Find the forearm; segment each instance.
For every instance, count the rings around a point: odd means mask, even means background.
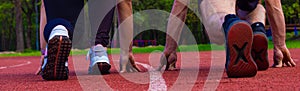
[[[188,7],[187,8],[188,0],[175,0],[174,3],[171,13],[169,17],[168,26],[167,24],[167,29],[166,33],[167,31],[166,42],[166,50],[176,50],[178,45],[177,44],[178,40],[179,41],[182,30],[185,23],[185,21],[187,13]]]
[[[120,42],[121,46],[120,47],[123,52],[124,50],[124,54],[127,54],[129,50],[131,53],[131,42],[133,38],[133,25],[132,8],[132,4],[131,0],[123,0],[119,3],[118,3],[117,7],[119,16],[119,24],[120,22],[119,30]]]
[[[282,9],[280,0],[265,0],[266,2],[266,8],[269,22],[271,26],[272,34],[274,45],[275,48],[284,47],[286,46],[285,41],[286,34],[285,21]]]
[[[40,29],[39,27],[40,33],[40,46],[41,50],[45,50],[46,44],[46,40],[45,42],[44,35],[43,34],[46,23],[47,22],[45,9],[44,5],[43,0],[41,0],[42,2],[40,10]]]

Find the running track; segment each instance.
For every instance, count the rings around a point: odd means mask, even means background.
[[[102,76],[103,75],[87,75],[87,67],[89,62],[84,60],[85,56],[76,56],[70,57],[69,67],[70,71],[69,80],[61,81],[46,81],[36,74],[35,73],[40,65],[40,57],[14,57],[0,58],[0,91],[11,90],[25,90],[29,91],[36,90],[73,90],[77,91],[88,90],[139,90],[137,91],[146,90],[212,90],[214,89],[221,90],[281,90],[288,91],[293,90],[300,91],[300,49],[291,49],[291,51],[293,58],[298,65],[292,68],[288,67],[278,68],[270,68],[266,71],[259,71],[255,77],[247,78],[227,78],[226,74],[224,71],[224,59],[225,51],[217,51],[213,53],[211,52],[184,52],[179,54],[177,65],[180,70],[175,71],[159,72],[153,71],[157,65],[160,57],[160,53],[142,54],[135,54],[135,58],[138,63],[138,66],[145,72],[140,72],[119,74],[116,69],[119,65],[114,66],[111,70],[111,74]],[[269,50],[269,57],[270,65],[273,65],[273,51]],[[112,64],[118,64],[117,62],[118,55],[109,56],[113,59]],[[212,62],[210,59],[215,59],[218,61]],[[196,59],[199,55],[200,61]],[[150,73],[145,71],[150,70]],[[219,73],[220,77],[217,77]]]

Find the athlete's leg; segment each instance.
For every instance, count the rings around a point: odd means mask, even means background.
[[[264,7],[262,6],[264,5],[258,4],[256,8],[252,11],[247,11],[239,9],[238,8],[237,14],[239,17],[240,18],[247,21],[251,24],[258,22],[260,22],[264,24],[265,26],[266,14],[265,16],[266,12],[266,11]]]
[[[45,10],[47,19],[47,23],[44,29],[44,39],[47,43],[47,48],[46,46],[47,53],[44,58],[44,62],[42,66],[42,70],[41,74],[44,80],[64,80],[68,79],[68,58],[72,45],[71,39],[72,39],[73,28],[75,25],[78,16],[81,11],[82,8],[84,3],[82,0],[67,0],[63,1],[59,0],[44,0],[43,3],[45,7]]]
[[[111,67],[109,59],[107,53],[107,47],[109,43],[109,34],[111,27],[114,15],[115,5],[115,0],[89,0],[87,4],[89,8],[83,8],[89,12],[85,14],[89,16],[88,17],[84,17],[88,20],[86,21],[87,25],[91,25],[87,27],[91,29],[88,31],[90,34],[89,39],[91,48],[90,49],[87,55],[90,62],[88,72],[88,74],[108,74]]]
[[[107,47],[107,46],[109,43],[109,33],[111,29],[112,25],[113,18],[114,16],[114,12],[115,8],[112,8],[106,15],[100,25],[97,32],[96,37],[94,45],[95,43],[95,45],[100,44],[105,47]]]
[[[201,0],[203,1],[199,2],[200,6],[200,13],[201,19],[206,29],[209,36],[213,36],[214,37],[209,37],[210,41],[214,43],[221,44],[223,45],[225,36],[222,29],[222,25],[225,19],[225,16],[229,14],[236,14],[235,12],[235,8],[236,0]],[[215,37],[216,36],[218,37]]]
[[[96,35],[95,41],[89,51],[88,54],[90,58],[90,63],[88,71],[89,74],[108,74],[111,67],[109,59],[107,53],[107,46],[109,43],[109,33],[111,28],[114,15],[114,12],[115,8],[113,7],[108,13],[104,12],[101,13],[106,15],[105,16],[101,22],[99,27],[98,28]],[[90,11],[90,14],[94,14],[93,11]],[[97,25],[95,24],[90,24],[93,25]],[[92,17],[91,19],[93,19]],[[93,27],[92,29],[94,29]],[[94,38],[93,36],[92,38]]]
[[[248,22],[243,21],[238,18],[235,14],[235,10],[236,0],[203,0],[200,4],[200,14],[202,18],[202,21],[204,25],[209,36],[210,41],[214,43],[221,44],[223,44],[225,39],[226,49],[226,72],[229,78],[230,77],[248,77],[255,76],[257,72],[257,68],[255,63],[251,57],[250,52],[251,51],[252,39],[253,36],[251,27]]]
[[[239,8],[237,12],[240,18],[244,19],[250,23],[253,31],[253,42],[251,52],[252,57],[256,63],[258,68],[258,70],[265,70],[269,68],[268,53],[268,41],[266,36],[265,27],[265,22],[266,16],[265,14],[266,12],[263,6],[259,3],[258,5],[253,5],[257,7],[253,10],[251,9],[247,9]],[[248,10],[252,10],[253,11],[248,11]],[[241,6],[243,5],[239,5],[237,6]],[[258,0],[257,1],[258,3]]]

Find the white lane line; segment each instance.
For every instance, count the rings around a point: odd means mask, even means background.
[[[134,63],[141,65],[147,69],[148,69],[148,71],[150,74],[150,82],[148,91],[167,91],[167,88],[166,83],[163,77],[162,76],[161,72],[160,71],[156,71],[153,67],[147,64],[136,62]]]
[[[9,66],[0,67],[0,71],[2,69],[13,68],[27,65],[31,64],[31,62],[29,60],[28,62],[20,64]]]
[[[8,67],[0,67],[0,69],[6,69]]]

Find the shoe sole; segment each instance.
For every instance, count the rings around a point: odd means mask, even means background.
[[[239,22],[234,24],[230,27],[230,31],[228,32],[227,41],[228,44],[227,47],[229,50],[229,63],[227,67],[227,73],[228,77],[251,77],[255,76],[257,72],[257,67],[250,54],[252,45],[253,37],[252,30],[250,26],[245,22]]]
[[[67,66],[64,63],[68,61],[68,57],[72,46],[72,42],[71,41],[68,37],[64,36],[55,36],[49,41],[48,46],[48,52],[47,63],[44,69],[43,71],[42,69],[42,75],[43,79],[48,80],[67,80],[68,78],[69,71]]]
[[[267,70],[269,67],[268,54],[267,49],[268,51],[268,41],[265,35],[261,33],[255,33],[254,35],[252,47],[252,52],[251,50],[252,57],[257,65],[259,71],[263,70]]]
[[[92,67],[93,72],[92,72],[88,74],[95,75],[102,74],[102,75],[111,73],[109,71],[111,67],[111,65],[105,62],[97,62],[99,63],[95,63],[97,64]]]

